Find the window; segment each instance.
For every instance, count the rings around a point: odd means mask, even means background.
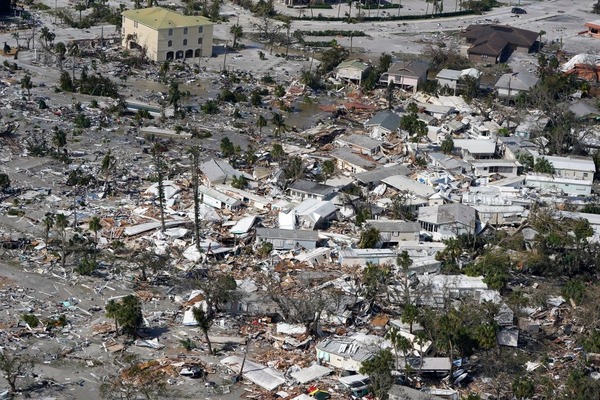
[[[169,40],[168,43],[168,47],[172,47],[172,40]]]
[[[198,38],[198,44],[202,44],[202,38],[200,38],[202,37]]]
[[[203,31],[203,27],[199,27],[198,29],[198,33],[202,33]]]
[[[187,39],[184,39],[183,42],[183,46],[186,46],[187,44]]]
[[[583,177],[586,178],[588,177],[588,173],[583,173]]]
[[[183,30],[184,35],[188,34],[188,29],[186,26]]]
[[[169,29],[168,32],[168,36],[172,36],[173,34],[173,29]]]
[[[136,21],[134,21],[134,27],[137,28],[138,28],[138,22]]]

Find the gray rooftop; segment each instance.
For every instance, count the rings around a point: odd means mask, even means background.
[[[539,78],[531,73],[525,72],[519,72],[515,73],[510,73],[502,75],[495,85],[496,89],[497,88],[516,90],[522,90],[526,91],[530,89],[537,84]]]
[[[222,181],[233,178],[233,176],[243,176],[247,179],[254,180],[252,176],[246,173],[237,170],[233,168],[230,164],[225,161],[221,160],[210,159],[199,166],[200,171],[203,173],[210,182],[215,182]]]
[[[449,69],[443,69],[436,75],[436,79],[457,80],[461,77],[462,71]]]
[[[371,161],[353,152],[347,148],[337,148],[331,152],[331,155],[336,158],[340,159],[349,163],[353,165],[367,169],[373,169],[377,164],[373,161]]]
[[[371,171],[362,172],[355,175],[355,179],[364,184],[371,184],[369,183],[377,184],[387,177],[395,175],[406,175],[410,173],[409,168],[403,165],[395,165],[393,166],[383,166],[378,168]]]
[[[394,131],[398,129],[400,125],[400,121],[401,117],[393,111],[389,110],[385,110],[376,114],[364,124],[366,127],[379,126],[384,128],[390,131]]]
[[[422,60],[412,60],[410,61],[402,61],[396,62],[389,68],[388,72],[389,74],[400,75],[415,77],[420,77],[428,71],[430,65],[428,61]]]
[[[428,198],[436,192],[434,188],[428,185],[420,183],[403,175],[396,175],[385,178],[381,181],[388,185],[393,187],[398,190],[403,191],[407,191],[419,197]]]
[[[373,227],[377,229],[381,232],[419,232],[421,228],[419,224],[415,222],[411,222],[400,220],[367,220],[366,223],[368,226]]]
[[[336,188],[332,186],[326,185],[311,181],[305,180],[298,180],[288,186],[288,190],[290,189],[301,192],[326,196],[334,192]]]

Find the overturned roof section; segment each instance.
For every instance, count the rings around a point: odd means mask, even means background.
[[[311,241],[318,241],[319,239],[317,231],[299,230],[290,230],[270,228],[257,228],[256,231],[257,237],[272,239],[294,240]]]
[[[296,191],[324,196],[327,196],[335,191],[336,189],[335,187],[311,181],[305,180],[297,180],[287,188]]]
[[[237,374],[244,365],[242,373],[245,378],[263,388],[269,391],[273,390],[285,383],[285,379],[282,373],[279,372],[272,368],[247,360],[244,362],[242,358],[238,356],[229,356],[220,361],[220,364],[224,365]]]
[[[467,226],[474,226],[476,219],[476,210],[472,207],[457,203],[447,204],[437,206],[423,207],[419,208],[419,213],[418,220],[438,225],[457,223]]]
[[[122,11],[122,15],[127,18],[140,23],[156,30],[172,28],[213,25],[209,19],[198,16],[190,16],[182,15],[173,11],[160,7],[152,7],[146,8]]]

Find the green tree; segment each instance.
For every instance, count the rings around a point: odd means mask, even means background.
[[[22,354],[17,354],[6,347],[4,347],[0,354],[0,371],[10,387],[10,392],[11,396],[17,394],[17,380],[22,377],[25,376],[28,371],[33,368],[34,364],[33,358]]]
[[[381,240],[381,236],[379,230],[374,227],[368,227],[361,232],[359,243],[358,246],[363,249],[375,248]]]
[[[93,232],[94,234],[94,239],[93,258],[94,264],[97,264],[97,253],[98,237],[98,233],[102,228],[100,221],[100,218],[96,216],[93,216],[89,222],[89,230]]]
[[[370,359],[362,363],[359,372],[370,377],[372,391],[378,399],[384,400],[388,400],[388,393],[394,382],[392,371],[394,367],[394,357],[389,349],[381,350]]]
[[[533,171],[539,173],[554,174],[555,171],[553,165],[547,158],[543,157],[538,157],[535,161],[535,163],[533,167]]]
[[[233,176],[231,184],[232,187],[239,189],[245,189],[247,185],[247,179],[242,175],[238,176]]]
[[[273,143],[271,151],[271,155],[275,160],[279,160],[283,159],[286,155],[286,154],[281,144],[277,143]]]
[[[332,160],[325,160],[321,165],[321,172],[323,175],[324,179],[324,183],[326,184],[328,179],[332,177],[335,172],[335,162]]]
[[[21,88],[26,90],[27,92],[28,101],[31,101],[31,90],[33,86],[31,79],[31,77],[29,74],[25,74],[22,78],[20,82]]]
[[[500,251],[490,251],[478,259],[476,263],[470,264],[464,269],[466,275],[472,276],[483,275],[484,277],[483,281],[487,284],[489,288],[501,291],[505,289],[509,277],[508,273],[511,265],[511,261],[509,255]]]
[[[220,149],[223,157],[230,157],[234,155],[235,153],[235,147],[228,137],[224,137],[221,141],[220,145]]]
[[[519,400],[523,400],[531,398],[535,393],[535,386],[533,382],[528,378],[523,376],[519,376],[513,381],[512,386],[512,390],[515,397]]]
[[[451,136],[449,135],[442,141],[441,145],[441,149],[444,154],[450,154],[453,152],[454,148],[454,142]]]
[[[388,297],[388,290],[387,290],[392,274],[388,265],[377,265],[368,263],[361,276],[361,287],[360,292],[369,306],[369,309],[372,309],[380,295],[384,294]]]
[[[83,3],[77,3],[74,7],[75,10],[79,12],[79,22],[81,25],[82,15],[82,11],[86,10],[87,8],[87,6]]]
[[[180,102],[182,95],[179,89],[179,85],[176,81],[172,81],[169,87],[168,100],[169,105],[173,106],[175,116],[180,116]]]
[[[131,337],[135,337],[137,330],[143,325],[143,317],[141,304],[138,298],[132,294],[124,297],[117,302],[116,313],[116,317],[113,316],[121,327],[122,332]],[[106,314],[109,318],[112,316]]]
[[[0,191],[3,192],[7,190],[10,187],[11,183],[10,179],[8,174],[4,173],[0,173]]]

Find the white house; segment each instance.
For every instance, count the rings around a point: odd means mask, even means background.
[[[342,62],[337,67],[336,79],[349,81],[360,85],[361,81],[371,68],[370,65],[359,60],[355,59]]]
[[[524,92],[529,92],[538,82],[539,78],[532,74],[527,72],[518,72],[514,73],[510,73],[502,75],[495,85],[495,87],[500,97],[506,97],[513,98]]]

